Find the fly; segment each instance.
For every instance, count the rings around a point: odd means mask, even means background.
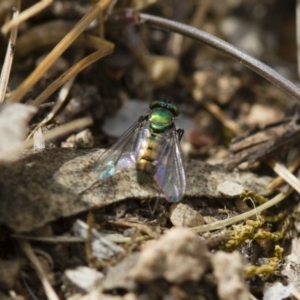
[[[154,178],[160,189],[165,195],[168,201],[173,202],[179,202],[183,197],[186,187],[186,179],[182,156],[179,143],[184,133],[183,129],[176,129],[173,119],[179,115],[179,110],[177,106],[173,104],[161,101],[152,101],[149,106],[151,112],[146,116],[142,116],[105,152],[101,155],[96,164],[95,170],[99,181],[115,175],[123,169],[135,166],[137,173],[137,181],[141,184],[145,184],[150,176]]]

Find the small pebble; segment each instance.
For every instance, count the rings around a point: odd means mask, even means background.
[[[205,223],[205,222],[201,214],[186,204],[180,203],[171,205],[169,213],[172,224],[177,227],[192,227],[199,226]]]
[[[231,197],[236,197],[242,194],[244,190],[244,187],[241,185],[235,182],[229,181],[224,181],[217,186],[217,190],[224,195]]]
[[[100,272],[99,272],[94,269],[88,267],[82,266],[75,269],[70,270],[66,270],[64,274],[65,278],[65,285],[67,286],[71,286],[75,288],[81,292],[89,292],[96,288],[100,283],[104,277],[104,275]]]

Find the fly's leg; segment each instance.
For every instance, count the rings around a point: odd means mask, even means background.
[[[148,120],[148,116],[140,116],[138,120],[138,122],[142,122],[146,120]]]
[[[155,201],[155,203],[151,213],[151,216],[154,217],[154,215],[158,207],[158,206],[160,199],[160,192]]]
[[[176,132],[177,133],[179,142],[180,142],[183,136],[184,132],[184,130],[182,129],[177,129]]]
[[[81,196],[82,195],[87,191],[91,189],[98,184],[99,186],[101,184],[103,180],[101,181],[98,180],[94,182],[93,183],[78,194],[79,195]]]

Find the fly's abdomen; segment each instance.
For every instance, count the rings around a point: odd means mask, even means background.
[[[152,175],[156,172],[157,168],[157,164],[156,162],[158,161],[159,155],[161,148],[161,143],[162,139],[161,135],[157,134],[153,134],[145,141],[145,145],[141,148],[141,154],[137,162],[136,167],[138,173],[140,178],[144,177],[148,177]],[[143,180],[139,180],[140,184]]]

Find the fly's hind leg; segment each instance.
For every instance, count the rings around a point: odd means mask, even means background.
[[[150,211],[151,217],[154,217],[156,212],[157,212],[158,206],[161,199],[162,192],[163,191],[159,190],[157,195],[155,199],[153,199],[154,203],[153,207],[152,204],[153,204],[152,199],[148,204],[148,206]]]
[[[94,182],[93,183],[78,194],[79,195],[81,196],[82,195],[86,192],[91,189],[97,185],[101,185],[101,181],[98,180]]]
[[[160,199],[160,195],[162,193],[159,193],[159,194],[156,198],[155,201],[154,206],[151,212],[151,216],[154,217],[154,215],[158,207],[158,206]]]

